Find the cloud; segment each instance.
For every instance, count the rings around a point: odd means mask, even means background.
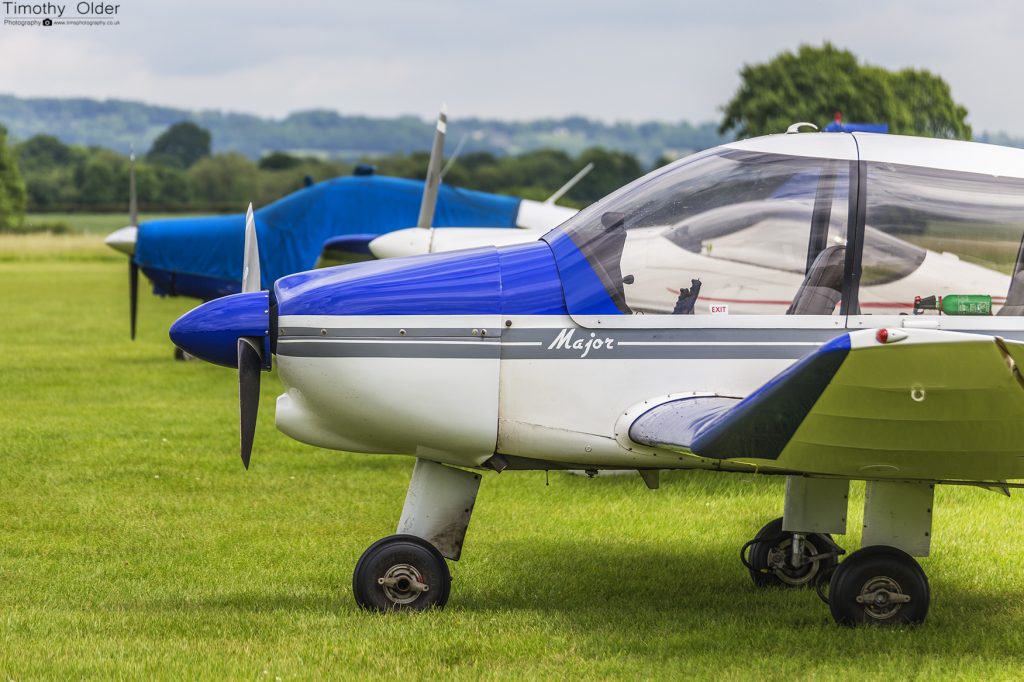
[[[891,68],[924,67],[946,77],[977,128],[1024,132],[1016,113],[1024,104],[1016,27],[1024,24],[1024,7],[1007,0],[973,4],[943,0],[894,3],[871,0],[851,5],[740,1],[695,6],[689,3],[519,0],[514,2],[379,0],[297,0],[287,3],[181,0],[171,3],[125,1],[119,27],[69,27],[47,30],[0,26],[0,81],[4,90],[23,95],[119,97],[183,107],[238,110],[278,116],[304,108],[327,107],[350,113],[432,115],[441,99],[450,102],[453,116],[482,115],[517,119],[578,114],[603,119],[713,119],[738,85],[737,73],[742,64],[769,59],[780,51],[827,40],[852,50],[864,61]]]

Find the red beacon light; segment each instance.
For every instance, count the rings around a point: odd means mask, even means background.
[[[907,333],[902,331],[893,329],[881,328],[876,331],[876,341],[880,344],[887,344],[901,341],[907,338]]]

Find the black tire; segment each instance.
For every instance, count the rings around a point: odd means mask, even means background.
[[[785,552],[788,556],[792,541],[792,533],[783,533],[783,519],[780,517],[768,523],[759,531],[750,547],[747,561],[749,574],[755,586],[764,587],[798,588],[814,586],[819,575],[831,571],[839,561],[837,555],[805,564],[797,569],[787,561],[782,567],[771,565],[770,558],[774,552]],[[806,556],[812,556],[833,551],[836,545],[828,535],[813,533],[805,536],[802,554]]]
[[[409,535],[393,535],[377,541],[366,550],[358,561],[353,574],[353,595],[358,605],[364,609],[382,611],[420,611],[432,608],[442,608],[448,601],[451,583],[451,575],[445,559],[435,547],[423,539]],[[412,588],[417,583],[425,585],[427,589],[422,591]],[[380,580],[393,580],[397,582],[389,585],[382,584]]]
[[[854,552],[836,568],[829,585],[829,605],[833,617],[839,625],[875,624],[880,625],[913,625],[922,623],[926,618],[930,601],[930,590],[926,575],[916,560],[902,550],[887,546],[870,546]],[[909,602],[894,602],[886,595],[880,595],[878,602],[860,603],[856,599],[880,591],[909,597]]]

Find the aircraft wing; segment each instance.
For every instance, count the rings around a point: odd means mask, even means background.
[[[373,258],[368,244],[380,235],[373,233],[361,233],[359,234],[349,234],[332,237],[326,240],[322,245],[321,254],[335,260],[346,262],[356,262]]]
[[[1024,380],[1017,364],[1024,361],[1024,344],[990,336],[920,329],[854,331],[830,341],[741,400],[716,396],[688,397],[663,402],[637,417],[629,428],[629,438],[637,443],[720,460],[758,460],[762,465],[813,473],[871,477],[872,473],[932,478],[1024,478]]]

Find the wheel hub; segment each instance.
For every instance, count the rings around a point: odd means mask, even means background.
[[[408,604],[416,600],[423,593],[429,591],[429,587],[424,580],[422,575],[417,568],[409,564],[396,564],[388,569],[383,577],[377,579],[388,599],[396,604]]]
[[[892,578],[885,576],[877,576],[865,582],[859,595],[855,598],[856,602],[864,605],[866,613],[875,620],[886,620],[896,615],[902,607],[902,604],[910,602],[911,598],[908,594],[904,594],[900,585]]]
[[[768,551],[767,565],[781,581],[792,586],[798,586],[810,583],[819,572],[819,560],[812,561],[808,558],[818,555],[818,550],[807,538],[801,543],[800,554],[802,560],[800,566],[792,566],[792,538],[788,537]]]

